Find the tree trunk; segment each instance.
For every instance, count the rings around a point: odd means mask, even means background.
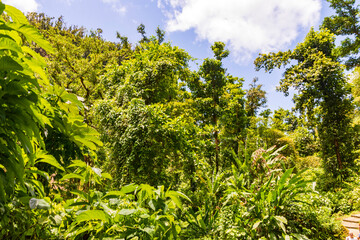
[[[337,139],[335,138],[334,142],[335,146],[336,155],[338,163],[339,168],[341,171],[342,167],[343,169],[342,162],[339,150],[339,144]]]

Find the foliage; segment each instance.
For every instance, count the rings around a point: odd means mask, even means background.
[[[341,41],[341,45],[334,50],[334,52],[337,56],[346,58],[345,64],[348,69],[353,68],[359,65],[360,60],[358,55],[359,51],[359,39],[360,35],[359,30],[359,7],[356,3],[356,0],[326,0],[330,3],[330,7],[334,9],[337,14],[329,17],[325,17],[322,24],[322,28],[329,29],[331,33],[340,36],[344,36],[345,39]]]
[[[354,110],[348,84],[338,60],[340,50],[335,48],[333,35],[326,31],[315,32],[311,30],[306,39],[292,51],[266,54],[257,59],[257,67],[270,71],[276,67],[288,65],[279,89],[287,94],[292,86],[298,90],[295,101],[299,114],[282,109],[258,111],[266,102],[265,93],[255,79],[247,92],[242,89],[243,79],[228,75],[223,60],[230,54],[223,43],[217,42],[211,47],[215,57],[205,59],[198,70],[190,70],[189,63],[192,58],[183,50],[164,42],[164,31],[158,28],[155,36],[147,37],[143,23],[137,28],[143,39],[133,48],[125,36],[117,34],[121,43],[106,42],[101,36],[102,30],[98,29],[87,34],[85,29],[72,26],[67,28],[61,17],[56,21],[42,14],[33,13],[27,16],[35,27],[28,25],[27,19],[15,8],[0,3],[0,42],[0,239],[339,239],[343,238],[338,217],[360,209],[356,154],[352,151],[359,143],[357,118],[358,78],[356,68],[352,80],[352,90],[355,106]],[[329,172],[336,176],[347,176],[347,182],[328,177]],[[335,24],[345,24],[341,29],[347,29],[345,16]],[[331,1],[348,7],[354,2]],[[36,27],[49,40],[50,44],[37,32]],[[319,166],[319,156],[323,157],[323,164]]]
[[[226,69],[222,65],[222,60],[229,55],[229,51],[225,49],[225,44],[221,42],[215,42],[211,47],[213,51],[214,55],[213,59],[206,58],[201,65],[197,76],[188,79],[187,84],[192,94],[192,97],[195,103],[195,107],[200,114],[199,122],[201,122],[203,129],[208,129],[211,133],[214,144],[207,147],[211,149],[210,161],[214,168],[218,171],[228,159],[220,159],[221,149],[220,150],[221,142],[220,129],[225,132],[224,139],[232,139],[230,150],[238,150],[237,142],[240,140],[235,137],[240,135],[244,129],[246,120],[243,99],[244,93],[241,88],[243,80],[232,76],[226,73]],[[228,154],[223,153],[223,157]],[[228,151],[225,147],[225,152]]]
[[[262,85],[257,85],[258,78],[254,78],[250,86],[249,90],[247,90],[246,96],[247,100],[246,103],[246,107],[247,115],[252,117],[256,115],[257,112],[260,107],[265,107],[266,101],[267,103],[266,96],[265,98],[266,93],[265,91],[261,89]]]
[[[101,37],[102,30],[98,29],[87,34],[85,29],[80,27],[74,26],[66,27],[63,18],[59,17],[56,21],[44,14],[30,13],[27,17],[32,25],[36,27],[46,38],[50,42],[54,49],[54,53],[49,56],[40,49],[35,47],[35,50],[44,56],[48,57],[47,66],[52,82],[58,85],[70,90],[77,95],[82,97],[85,104],[88,108],[96,99],[104,97],[103,89],[100,85],[100,77],[105,73],[108,66],[115,64],[119,64],[131,55],[131,51],[129,47],[123,47],[122,45],[106,41]]]
[[[36,43],[49,52],[53,51],[50,46],[35,29],[27,24],[27,21],[20,11],[10,6],[0,3],[0,12],[7,12],[8,19],[3,15],[0,20],[1,42],[2,40],[0,56],[1,67],[0,98],[0,115],[2,119],[0,125],[0,202],[5,202],[14,195],[16,184],[20,184],[24,188],[24,171],[26,163],[24,157],[28,157],[31,164],[34,164],[35,159],[34,156],[36,149],[44,146],[40,131],[47,124],[51,125],[49,119],[42,111],[50,105],[40,96],[41,87],[49,83],[44,71],[45,63],[41,57],[24,44],[23,40]],[[53,111],[49,107],[47,111]]]
[[[191,167],[193,160],[188,158],[191,153],[184,153],[180,149],[192,149],[188,145],[187,140],[195,131],[194,121],[187,111],[189,105],[183,97],[183,91],[178,80],[184,80],[191,73],[186,64],[190,58],[188,54],[182,50],[167,43],[160,44],[156,41],[151,41],[147,43],[142,43],[135,53],[134,58],[123,62],[122,66],[117,66],[103,78],[103,84],[107,91],[106,99],[98,102],[94,109],[94,113],[97,123],[103,134],[103,139],[110,146],[108,154],[114,178],[118,181],[127,183],[131,182],[170,185],[168,171],[172,173],[171,169]]]
[[[334,36],[327,31],[316,32],[312,29],[308,34],[303,43],[300,43],[293,51],[265,54],[258,58],[255,62],[258,70],[262,68],[268,71],[283,65],[288,65],[292,59],[298,63],[292,63],[285,71],[284,78],[281,80],[279,90],[288,95],[289,87],[294,87],[299,92],[294,97],[296,108],[301,113],[306,116],[310,123],[317,126],[322,150],[322,157],[324,166],[335,178],[347,176],[345,169],[349,166],[353,165],[353,144],[351,140],[352,132],[349,115],[353,108],[350,100],[349,91],[343,69],[337,60],[337,57],[331,53],[334,48]]]

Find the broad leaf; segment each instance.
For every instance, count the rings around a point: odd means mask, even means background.
[[[38,151],[36,154],[36,156],[38,159],[37,158],[36,163],[43,162],[41,163],[46,163],[59,169],[63,171],[65,171],[65,170],[59,163],[55,158],[54,156],[50,155],[43,151]]]
[[[9,56],[4,56],[0,58],[0,71],[18,70],[23,70],[23,67],[19,63]]]
[[[46,41],[38,31],[37,29],[32,26],[19,23],[8,23],[8,26],[13,29],[23,34],[27,40],[31,43],[31,42],[35,42],[39,47],[43,48],[46,52],[51,53],[55,52],[54,51],[48,41]]]
[[[121,209],[119,212],[120,215],[130,215],[138,211],[136,210],[138,209]]]
[[[28,24],[28,20],[27,19],[22,12],[14,7],[9,5],[5,5],[5,11],[11,18],[13,22],[16,22],[22,24]]]
[[[22,49],[20,47],[13,39],[6,35],[0,34],[0,50],[10,50],[18,53],[22,53]]]
[[[99,210],[88,210],[79,214],[75,219],[76,223],[80,223],[85,221],[86,222],[88,221],[99,220],[103,222],[108,222],[108,218],[106,214],[103,211]]]

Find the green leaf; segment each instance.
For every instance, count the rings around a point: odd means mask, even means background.
[[[71,193],[78,196],[83,199],[89,200],[89,198],[88,194],[85,193],[85,192],[77,190],[73,190],[72,192],[71,190]]]
[[[24,24],[28,24],[28,20],[27,19],[22,12],[14,7],[9,5],[5,5],[5,12],[11,17],[12,21],[17,23]]]
[[[0,50],[11,50],[18,53],[22,53],[22,49],[20,47],[16,42],[15,40],[14,40],[10,37],[6,35],[0,34]]]
[[[99,220],[103,222],[108,222],[108,218],[104,211],[98,210],[88,210],[79,214],[75,219],[76,223],[80,223],[85,221],[86,222],[88,221]]]
[[[281,216],[274,216],[276,220],[285,224],[287,224],[287,219],[285,217]]]
[[[155,231],[155,229],[154,228],[146,227],[142,229],[141,230],[145,232],[152,237],[154,235]]]
[[[120,191],[109,191],[109,193],[108,191],[104,197],[103,195],[103,199],[111,198],[115,197],[124,196],[125,194],[124,192]]]
[[[67,174],[63,176],[64,177],[60,179],[62,180],[73,179],[77,179],[84,180],[84,177],[80,175],[73,173],[69,173],[71,174]]]
[[[120,191],[124,193],[124,194],[131,193],[132,193],[137,189],[138,185],[132,184],[128,184],[130,185],[127,185],[123,187],[122,187]]]
[[[118,214],[123,215],[130,215],[138,211],[136,210],[138,209],[121,209]]]
[[[39,61],[33,58],[27,59],[29,58],[23,58],[24,63],[28,66],[29,69],[35,73],[37,73],[39,77],[40,75],[42,82],[39,84],[44,85],[50,85],[50,83],[47,77],[46,73],[44,69],[38,62]]]
[[[2,14],[5,8],[5,3],[4,5],[1,1],[0,4],[0,14]]]
[[[102,178],[108,179],[111,180],[113,179],[111,175],[110,174],[105,172],[106,173],[102,173]]]
[[[54,156],[48,154],[44,151],[40,151],[36,153],[37,160],[34,162],[38,163],[41,162],[46,163],[59,169],[63,171],[65,171],[65,170],[59,163]]]
[[[253,224],[252,229],[257,229],[258,227],[262,222],[260,219],[258,222],[257,220],[257,222]]]
[[[73,160],[71,165],[68,166],[68,168],[77,167],[83,168],[87,168],[87,164],[83,161],[79,160]]]
[[[198,221],[202,229],[206,229],[206,225],[202,217],[199,215],[200,217],[199,216]]]
[[[169,196],[178,208],[182,209],[182,204],[178,196],[174,195],[169,195]]]
[[[34,42],[40,47],[44,49],[46,52],[50,53],[54,53],[54,51],[53,49],[47,40],[45,40],[35,27],[32,26],[19,23],[8,23],[7,25],[11,28],[23,34],[28,41],[29,43]]]
[[[46,63],[44,59],[41,55],[37,53],[33,50],[27,46],[22,46],[21,48],[22,52],[26,53],[30,55],[37,60],[37,62],[40,66],[45,67],[46,67]]]
[[[309,238],[304,235],[295,233],[293,234],[292,234],[296,239],[301,240],[309,240]]]
[[[75,202],[67,206],[73,207],[76,206],[89,205],[89,203],[85,201],[78,201],[80,202]]]
[[[281,185],[285,184],[285,183],[287,179],[291,174],[293,170],[293,168],[289,169],[288,169],[284,172],[279,181],[279,185],[281,186]]]
[[[0,58],[0,71],[4,71],[15,70],[13,71],[19,70],[23,70],[23,69],[22,65],[9,56],[4,56]]]
[[[192,202],[190,198],[183,193],[178,191],[169,191],[166,193],[166,197],[167,196],[173,195],[178,196],[189,201],[190,202]]]
[[[46,201],[43,199],[31,198],[29,201],[29,205],[31,209],[48,209],[50,208],[50,204]]]

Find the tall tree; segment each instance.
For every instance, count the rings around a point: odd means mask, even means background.
[[[95,115],[99,127],[103,134],[103,138],[109,146],[110,168],[118,182],[133,182],[157,184],[171,184],[170,173],[191,166],[187,161],[191,151],[183,151],[188,148],[185,137],[193,135],[194,120],[187,113],[180,82],[185,81],[190,72],[187,64],[190,58],[186,52],[167,43],[160,44],[156,41],[150,40],[139,45],[132,58],[123,62],[121,66],[116,66],[104,76],[102,84],[106,92],[105,99],[98,102],[95,108]]]
[[[360,62],[359,50],[360,48],[360,22],[359,24],[360,16],[360,12],[359,5],[356,5],[356,0],[326,0],[330,3],[330,7],[336,11],[336,15],[325,17],[322,24],[322,28],[329,29],[331,33],[333,33],[336,35],[346,37],[342,41],[340,46],[334,49],[337,56],[342,57],[346,59],[345,64],[348,69],[359,66]]]
[[[267,101],[266,97],[266,93],[265,91],[260,88],[262,88],[262,84],[257,84],[259,78],[255,77],[252,81],[250,85],[250,87],[246,92],[246,109],[248,117],[252,117],[256,116],[257,112],[258,111],[260,107],[265,107]]]
[[[351,137],[350,114],[353,109],[351,102],[349,89],[342,65],[338,61],[338,57],[332,53],[335,47],[334,38],[330,31],[324,30],[316,33],[312,28],[303,42],[297,45],[297,47],[292,51],[264,54],[257,58],[255,62],[257,70],[264,69],[271,72],[274,68],[283,66],[290,65],[285,71],[284,77],[281,81],[278,89],[288,95],[290,87],[294,87],[298,92],[294,97],[296,109],[315,125],[317,126],[321,142],[323,163],[325,168],[336,177],[344,175],[344,169],[353,165],[354,158],[353,153],[353,145]]]
[[[226,70],[223,66],[222,60],[229,55],[229,51],[225,49],[225,44],[221,42],[215,42],[211,47],[214,54],[214,58],[205,58],[198,72],[199,77],[190,79],[188,82],[188,86],[192,93],[192,97],[196,103],[196,107],[201,115],[200,121],[205,125],[211,126],[212,130],[212,136],[214,143],[213,163],[216,171],[218,171],[221,164],[220,161],[220,145],[221,143],[219,134],[221,126],[231,126],[232,130],[228,129],[234,133],[233,136],[240,134],[240,129],[244,129],[244,100],[243,102],[244,93],[242,89],[242,81],[244,80],[232,76],[226,73]],[[234,121],[232,126],[228,123]],[[228,114],[231,108],[232,113]],[[227,130],[223,129],[225,133]]]

